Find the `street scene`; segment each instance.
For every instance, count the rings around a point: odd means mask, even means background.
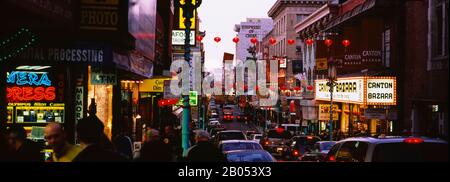
[[[320,162],[448,162],[449,118],[449,79],[448,14],[449,0],[425,0],[419,1],[397,0],[187,0],[1,0],[0,8],[0,73],[3,77],[0,81],[0,162],[214,162],[287,163]]]

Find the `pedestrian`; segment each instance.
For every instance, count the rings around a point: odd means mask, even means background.
[[[174,155],[174,161],[178,160],[180,159],[182,155],[181,140],[181,135],[175,131],[174,132],[173,126],[167,126],[166,125],[165,130],[163,137],[163,142],[171,147]]]
[[[13,125],[7,130],[6,134],[8,149],[9,149],[8,154],[7,161],[24,162],[44,162],[44,157],[41,153],[42,147],[34,141],[27,139],[27,135],[25,129],[21,126],[17,125]]]
[[[164,143],[161,139],[160,133],[159,131],[155,129],[151,129],[148,133],[148,141],[144,143],[144,144],[141,150],[141,155],[139,160],[141,161],[152,162],[171,162],[172,160],[172,150],[169,145],[165,144]]]
[[[130,160],[133,159],[133,146],[131,138],[126,135],[125,132],[120,132],[114,139],[113,141],[114,147],[120,154],[124,156],[128,159]]]
[[[46,127],[44,131],[44,136],[48,144],[48,145],[53,151],[51,158],[48,162],[72,162],[75,157],[82,151],[81,147],[77,145],[73,145],[68,143],[66,138],[66,134],[62,125],[58,123],[49,123]]]
[[[121,155],[115,151],[111,149],[110,142],[104,133],[104,127],[103,123],[99,120],[97,116],[92,115],[78,121],[76,128],[77,133],[77,137],[80,142],[83,149],[77,156],[73,161],[76,162],[99,162],[122,161],[127,161],[126,158]]]
[[[220,150],[210,141],[210,137],[209,133],[203,130],[198,130],[196,136],[195,135],[196,144],[188,150],[186,158],[187,162],[227,162],[226,158]]]

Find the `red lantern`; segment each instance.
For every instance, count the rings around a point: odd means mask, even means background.
[[[233,42],[236,43],[237,43],[241,40],[237,37],[235,37],[234,39],[233,37]]]
[[[308,39],[305,41],[307,45],[311,45],[315,42],[311,39]]]
[[[313,86],[310,85],[306,88],[310,91],[314,89]]]
[[[256,44],[258,41],[259,40],[255,37],[254,37],[250,39],[251,43]]]
[[[196,40],[201,42],[203,40],[203,36],[199,35],[196,37]]]
[[[346,39],[342,41],[342,43],[344,47],[347,47],[352,43],[348,40]]]
[[[296,112],[295,105],[295,101],[293,100],[291,100],[290,104],[289,108],[290,106],[290,111],[291,113],[295,113]]]
[[[334,42],[330,39],[326,39],[324,42],[327,47],[330,47],[333,43]]]
[[[298,86],[294,88],[294,90],[299,91],[302,89]]]
[[[288,42],[289,45],[293,45],[295,42],[295,40],[291,39],[289,39]]]
[[[283,86],[280,87],[280,90],[284,91],[287,90],[287,87],[283,85]]]
[[[219,37],[215,37],[214,40],[215,42],[219,43],[221,40],[221,38]]]
[[[276,39],[272,38],[270,38],[269,41],[270,44],[272,45],[276,44]]]

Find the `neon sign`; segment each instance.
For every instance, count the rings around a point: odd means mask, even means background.
[[[7,75],[7,83],[11,84],[15,84],[21,86],[25,85],[34,86],[51,86],[51,82],[49,78],[48,77],[47,73],[40,73],[40,77],[38,73],[30,72],[26,72],[14,71]]]
[[[46,88],[41,86],[39,87],[21,87],[15,86],[17,87],[8,87],[7,90],[7,100],[11,102],[33,101],[52,101],[56,99],[55,87],[48,87]]]

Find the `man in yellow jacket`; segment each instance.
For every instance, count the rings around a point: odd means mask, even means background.
[[[45,138],[48,144],[48,146],[50,146],[53,151],[53,153],[50,161],[53,162],[72,162],[72,161],[82,150],[83,149],[79,146],[70,144],[66,141],[66,134],[62,125],[58,123],[50,123],[46,126],[45,131]]]

